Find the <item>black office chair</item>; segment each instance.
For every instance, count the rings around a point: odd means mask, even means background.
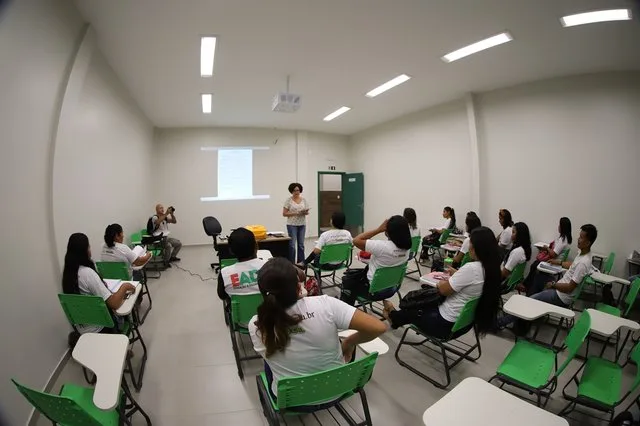
[[[214,249],[218,254],[217,238],[222,232],[222,227],[219,221],[213,217],[209,216],[204,218],[203,218],[202,222],[205,233],[213,238],[213,245]],[[215,263],[211,263],[211,268],[215,270],[216,274],[220,269],[220,263]]]

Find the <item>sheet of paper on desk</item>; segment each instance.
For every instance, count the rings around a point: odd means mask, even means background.
[[[104,279],[104,281],[108,289],[113,293],[117,292],[121,286],[122,284],[122,280],[110,279]]]
[[[132,249],[133,253],[136,254],[137,257],[139,257],[145,254],[147,250],[145,249],[147,248],[138,245]]]
[[[268,235],[276,236],[277,237],[281,237],[285,235],[285,232],[281,231],[268,231]]]

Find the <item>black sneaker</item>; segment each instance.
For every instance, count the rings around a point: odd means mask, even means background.
[[[171,257],[169,261],[172,262],[180,261],[181,259],[177,257]]]

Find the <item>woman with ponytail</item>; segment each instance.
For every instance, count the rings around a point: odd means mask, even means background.
[[[105,230],[104,239],[105,243],[102,248],[101,260],[104,262],[126,262],[129,266],[129,276],[132,276],[132,270],[131,266],[142,266],[149,260],[152,255],[150,251],[138,257],[127,245],[123,244],[124,238],[124,234],[122,226],[118,224],[110,224]],[[139,280],[141,277],[134,277]],[[135,273],[139,271],[134,271]]]
[[[283,377],[294,377],[319,372],[339,366],[352,359],[356,345],[374,339],[386,330],[386,326],[377,319],[337,299],[325,295],[309,297],[302,297],[297,271],[293,264],[284,258],[272,258],[258,271],[258,286],[264,299],[255,316],[249,321],[249,331],[255,350],[265,359],[265,370],[273,396],[277,398],[277,381]],[[341,342],[338,337],[338,330],[351,329],[358,331]]]
[[[405,310],[396,310],[392,304],[385,300],[383,316],[388,320],[393,328],[397,328],[406,324],[414,324],[427,335],[439,338],[447,338],[450,334],[454,324],[466,303],[476,297],[480,298],[476,309],[474,322],[480,334],[484,334],[495,327],[499,305],[501,279],[500,262],[497,242],[491,230],[485,227],[480,227],[471,232],[470,237],[469,252],[472,260],[464,265],[452,276],[447,280],[440,281],[436,287],[440,295],[445,297],[444,301],[438,306],[425,311]]]

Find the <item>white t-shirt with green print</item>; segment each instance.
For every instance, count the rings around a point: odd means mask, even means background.
[[[284,352],[279,352],[270,356],[266,361],[273,373],[272,391],[277,397],[277,382],[279,378],[305,375],[322,371],[344,365],[344,360],[340,341],[338,337],[338,331],[348,329],[355,312],[355,308],[337,299],[326,295],[300,298],[292,307],[287,310],[289,315],[300,315],[304,319],[290,330],[291,341]],[[265,358],[266,350],[255,324],[257,320],[257,314],[249,321],[249,330],[255,351]]]

